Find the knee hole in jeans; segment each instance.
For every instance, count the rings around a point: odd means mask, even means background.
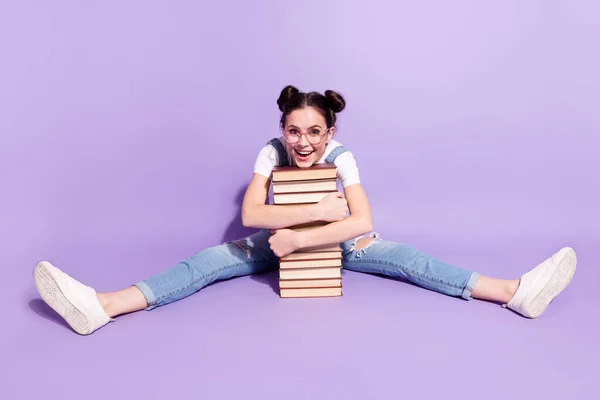
[[[357,252],[357,257],[361,257],[363,254],[367,254],[367,249],[374,243],[376,238],[379,238],[379,235],[377,233],[373,233],[368,236],[355,239],[352,245],[349,250],[352,252],[354,251]]]

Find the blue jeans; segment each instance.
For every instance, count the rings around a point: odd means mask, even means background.
[[[171,268],[135,284],[145,296],[148,304],[148,310],[177,301],[194,293],[213,282],[278,269],[280,261],[270,248],[268,241],[270,234],[269,230],[262,230],[242,239],[207,248],[190,257]],[[450,265],[420,252],[412,246],[381,239],[377,234],[372,234],[373,241],[367,246],[359,250],[355,248],[356,239],[341,243],[342,251],[342,265],[344,269],[359,272],[383,275],[404,279],[423,287],[437,292],[470,300],[472,291],[480,274]]]

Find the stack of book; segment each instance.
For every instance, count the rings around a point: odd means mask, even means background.
[[[341,270],[342,266],[342,252],[339,244],[335,244],[302,249],[280,258],[279,279],[280,296],[284,298],[315,297],[325,297],[342,296]],[[273,170],[272,180],[273,190],[273,203],[279,205],[316,204],[330,193],[337,191],[337,170],[335,164],[331,163],[313,165],[309,168],[285,167],[278,167]],[[296,231],[304,231],[328,224],[321,221],[289,227]]]

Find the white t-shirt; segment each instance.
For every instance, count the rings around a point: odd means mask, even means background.
[[[352,153],[348,150],[339,155],[334,162],[337,168],[337,177],[344,188],[350,185],[360,183],[360,178],[357,164]],[[267,143],[260,151],[257,157],[254,168],[254,172],[262,175],[268,178],[271,176],[272,171],[275,166],[279,165],[279,154],[273,145]],[[322,157],[317,163],[325,163],[326,159],[329,155],[336,147],[341,146],[341,143],[332,139],[328,144],[325,152]],[[285,139],[281,136],[279,140],[285,148]]]

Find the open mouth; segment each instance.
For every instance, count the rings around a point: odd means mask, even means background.
[[[295,152],[298,157],[301,161],[305,161],[308,160],[310,156],[314,153],[314,150],[304,151],[300,151],[296,149],[294,149]]]

